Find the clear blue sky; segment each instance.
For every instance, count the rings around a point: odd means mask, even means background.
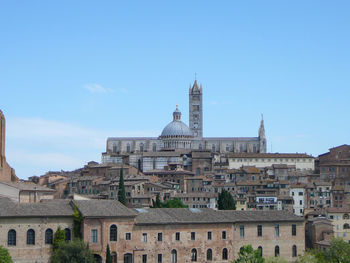
[[[269,151],[278,152],[304,152],[315,155],[326,152],[330,147],[350,142],[349,100],[350,66],[350,1],[171,1],[75,1],[1,1],[0,8],[0,107],[7,117],[7,160],[21,178],[42,174],[49,170],[67,170],[80,167],[90,160],[100,160],[108,136],[158,136],[165,125],[171,121],[171,115],[177,103],[182,111],[184,122],[188,122],[188,88],[196,73],[204,89],[204,136],[257,136],[261,112],[264,116]]]

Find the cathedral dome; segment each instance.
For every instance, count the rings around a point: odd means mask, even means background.
[[[189,127],[184,123],[181,120],[181,113],[178,108],[177,106],[176,109],[173,113],[173,121],[166,126],[163,130],[161,134],[161,137],[172,137],[176,136],[193,137],[193,134]]]

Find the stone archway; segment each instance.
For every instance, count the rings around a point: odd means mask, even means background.
[[[102,257],[100,255],[96,254],[93,255],[96,263],[102,263]]]

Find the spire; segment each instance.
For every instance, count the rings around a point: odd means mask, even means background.
[[[198,91],[199,89],[197,81],[197,80],[196,78],[192,87],[193,92],[194,91]]]
[[[261,114],[261,121],[259,129],[259,137],[261,138],[265,138],[265,134],[264,121],[263,114]]]

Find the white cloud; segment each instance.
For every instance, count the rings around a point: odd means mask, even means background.
[[[7,140],[6,151],[7,159],[11,166],[16,169],[17,175],[21,178],[33,175],[34,174],[39,175],[51,170],[71,170],[81,167],[87,162],[91,160],[100,161],[101,153],[105,151],[107,137],[138,136],[157,136],[161,133],[159,131],[127,130],[109,130],[89,128],[73,123],[62,122],[53,120],[48,120],[41,118],[8,118],[6,128],[6,142]]]
[[[93,83],[88,84],[84,85],[84,88],[92,93],[113,93],[114,91],[114,90],[110,88],[106,88],[99,84]]]

